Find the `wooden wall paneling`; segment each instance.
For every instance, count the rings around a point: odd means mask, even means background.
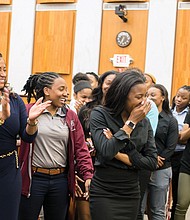
[[[184,85],[190,85],[190,43],[189,45],[190,33],[189,24],[190,10],[178,10],[177,19],[176,37],[175,46],[174,58],[173,73],[172,87],[171,98],[175,95],[178,89],[179,88]]]
[[[146,41],[147,35],[148,13],[148,10],[128,10],[127,18],[128,22],[124,22],[116,15],[114,10],[104,10],[103,12],[102,29],[101,42],[99,72],[100,74],[106,71],[114,68],[110,60],[115,54],[128,54],[134,59],[134,63],[129,66],[135,66],[141,68],[143,71],[145,67]],[[119,47],[116,43],[116,35],[121,31],[125,31],[129,32],[132,36],[132,40],[131,44],[127,47],[123,48]]]
[[[47,4],[52,3],[74,3],[78,0],[37,0],[37,4],[38,4],[49,3]]]
[[[104,0],[104,2],[110,3],[121,2],[149,2],[149,0]]]
[[[7,65],[7,70],[8,68],[8,57],[9,51],[10,35],[10,30],[11,26],[10,28],[11,22],[11,12],[0,12],[0,52],[2,53]]]
[[[64,75],[64,77],[67,81],[68,86],[70,91],[71,87],[72,72],[73,60],[74,39],[75,31],[75,19],[76,15],[75,11],[39,11],[36,13],[36,17],[35,32],[34,41],[33,64],[33,73],[39,73],[47,71],[51,71],[59,73]]]
[[[12,0],[0,0],[0,6],[2,4],[3,5],[7,5],[12,4]]]

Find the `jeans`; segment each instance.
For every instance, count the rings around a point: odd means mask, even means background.
[[[62,173],[57,175],[50,175],[38,173],[35,173],[32,178],[31,193],[30,197],[28,198],[24,196],[21,197],[21,201],[19,215],[19,220],[37,220],[41,209],[43,204],[44,216],[45,220],[65,220],[67,214],[69,197],[68,196],[68,184],[67,175],[66,173]]]
[[[171,167],[168,168],[160,170],[157,170],[153,172],[150,178],[149,187],[149,194],[150,210],[151,220],[165,220],[166,218],[166,210],[167,194],[172,174]]]
[[[188,208],[190,204],[190,194],[189,190],[190,186],[190,175],[185,173],[181,173],[179,174],[178,191],[178,198],[175,212],[174,219],[175,220],[185,220],[186,213]]]

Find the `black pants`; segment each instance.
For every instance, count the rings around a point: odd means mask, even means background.
[[[19,205],[20,201],[21,191],[21,176],[20,169],[15,167],[17,166],[16,165],[15,154],[5,158],[1,158],[0,161],[0,219],[3,220],[17,220],[18,218]]]
[[[21,201],[19,215],[19,220],[37,220],[41,209],[43,204],[43,206],[45,220],[65,220],[67,215],[69,198],[68,197],[68,185],[67,174],[63,173],[56,175],[50,175],[38,173],[34,173],[32,180],[31,192],[31,196],[28,198],[24,196],[21,197]]]
[[[171,216],[171,220],[175,219],[174,218],[175,210],[177,202],[178,183],[179,176],[180,164],[181,158],[183,154],[183,152],[181,151],[179,152],[175,152],[171,158],[172,174],[172,192],[173,202]]]
[[[146,199],[144,202],[143,199],[145,195],[145,193],[148,188],[148,184],[150,180],[151,172],[152,171],[146,170],[140,170],[139,173],[139,178],[140,190],[140,194],[141,196],[139,210],[137,220],[143,220],[144,218],[144,214],[146,207]],[[145,202],[145,204],[142,203]]]

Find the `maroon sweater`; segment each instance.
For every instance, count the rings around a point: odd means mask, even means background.
[[[68,159],[68,180],[69,190],[72,197],[74,197],[75,185],[75,169],[77,169],[82,176],[84,180],[92,178],[93,174],[93,167],[91,157],[89,151],[85,142],[83,130],[77,115],[73,111],[69,109],[65,109],[66,111],[66,122],[68,126],[69,130],[68,153],[67,157]],[[30,196],[30,190],[33,171],[32,170],[32,163],[33,149],[34,143],[30,144],[22,141],[20,149],[19,158],[22,176],[22,194],[28,197]],[[28,112],[32,104],[27,104],[26,107]],[[74,160],[76,161],[76,165],[74,164]]]

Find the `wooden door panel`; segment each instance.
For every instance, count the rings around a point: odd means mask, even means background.
[[[57,72],[61,74],[70,74],[71,72],[72,61],[73,51],[73,40],[75,29],[75,11],[41,11],[36,13],[36,22],[34,43],[33,66],[33,73],[38,73],[46,71],[53,71]]]
[[[189,24],[190,10],[178,10],[177,19],[176,39],[175,44],[174,62],[173,71],[172,90],[171,97],[173,97],[178,89],[179,88],[184,85],[190,85],[190,43],[189,45],[190,33]]]
[[[12,4],[12,0],[0,0],[0,6],[2,4],[3,5],[7,5]]]
[[[8,54],[9,50],[10,34],[10,27],[11,17],[11,13],[9,12],[0,12],[0,51],[3,55],[3,56],[6,61],[7,66],[8,68]]]
[[[73,3],[77,1],[75,0],[37,0],[37,2],[38,4],[43,3]]]
[[[101,41],[100,60],[99,71],[100,74],[106,71],[114,68],[110,60],[115,54],[129,54],[134,60],[132,65],[140,68],[144,71],[145,64],[146,44],[147,32],[148,14],[148,10],[129,10],[127,16],[128,21],[125,23],[116,15],[114,10],[103,10],[102,32]],[[123,48],[119,47],[116,43],[116,35],[121,31],[125,31],[129,32],[132,36],[132,40],[131,44],[127,47]]]
[[[117,2],[147,2],[150,0],[104,0],[104,2],[112,3]]]

